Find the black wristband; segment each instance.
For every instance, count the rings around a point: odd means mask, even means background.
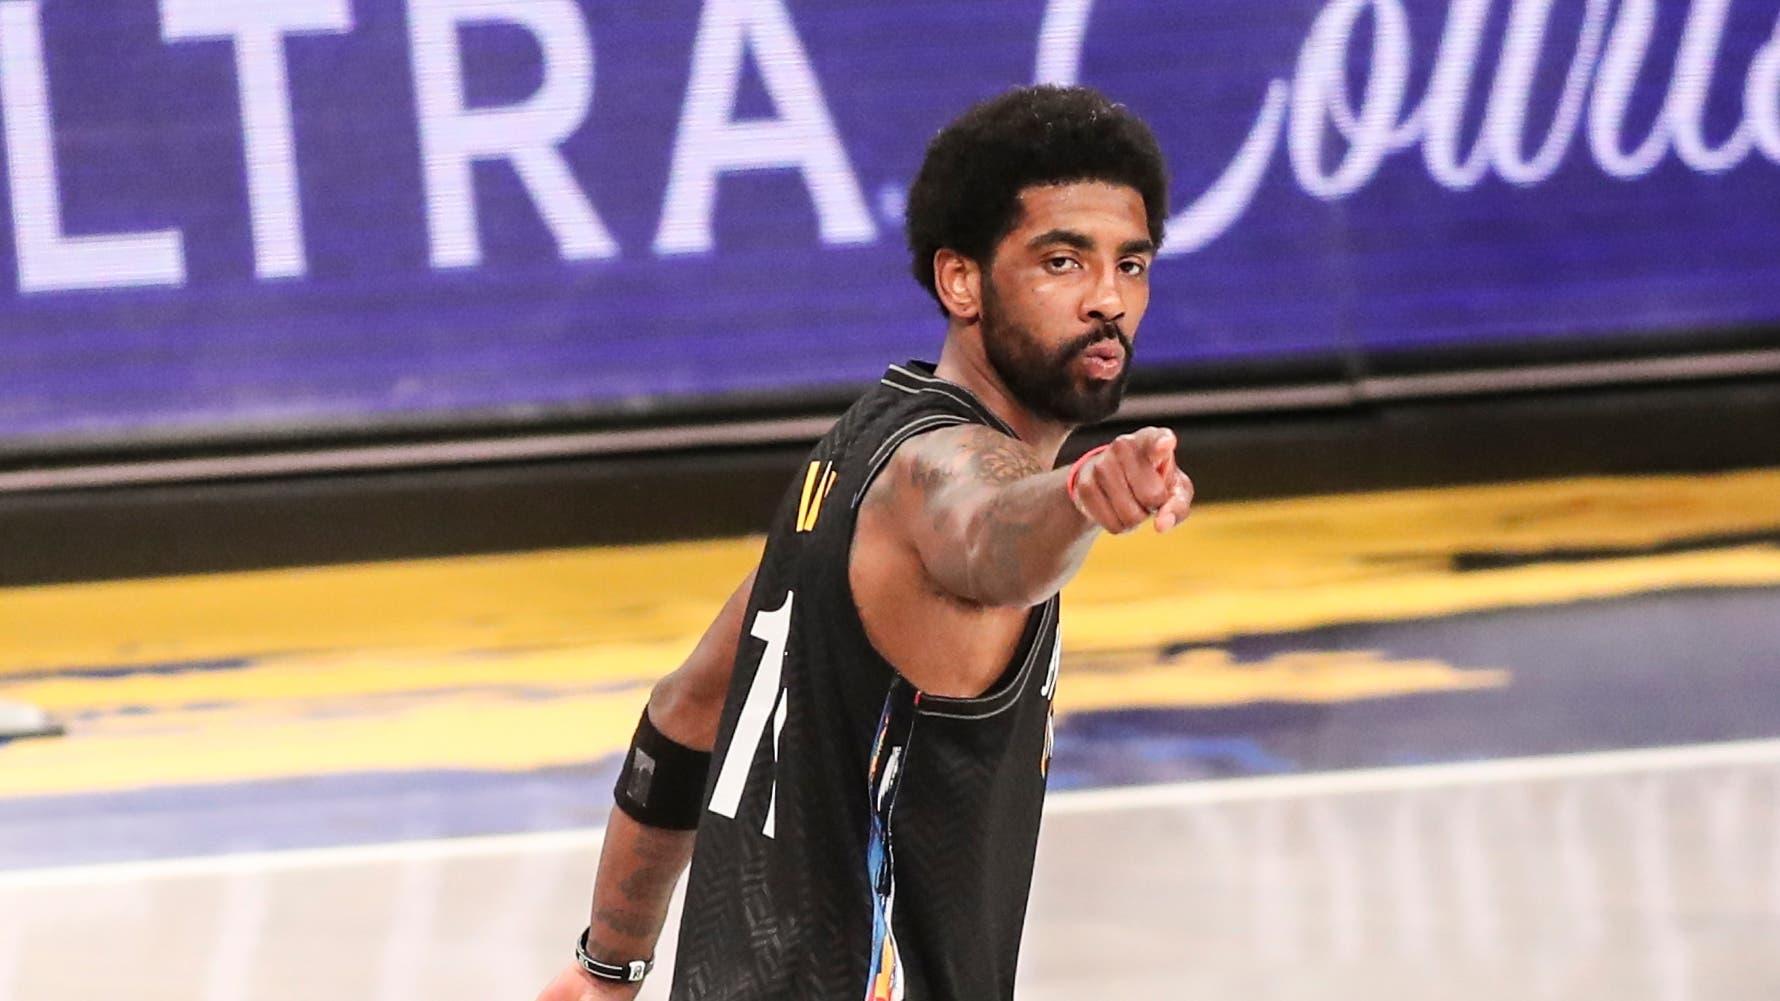
[[[582,932],[576,944],[576,959],[583,970],[595,978],[620,983],[640,983],[652,969],[653,959],[631,961],[621,964],[608,963],[590,957],[586,950],[587,939],[591,929]]]
[[[617,780],[614,792],[617,806],[640,824],[664,830],[692,830],[697,827],[702,810],[706,780],[712,755],[677,743],[655,729],[645,708]]]

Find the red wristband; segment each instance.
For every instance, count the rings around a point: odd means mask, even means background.
[[[1079,509],[1080,503],[1077,494],[1077,482],[1080,472],[1085,464],[1095,456],[1105,451],[1111,447],[1110,443],[1101,445],[1091,449],[1079,457],[1071,466],[1066,481],[1066,491],[1071,502]]]

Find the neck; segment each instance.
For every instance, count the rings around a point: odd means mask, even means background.
[[[967,388],[992,412],[1010,426],[1022,440],[1033,448],[1046,466],[1053,466],[1063,444],[1075,427],[1038,416],[1018,401],[981,350],[980,339],[963,333],[963,328],[955,326],[949,330],[935,373],[939,377]]]

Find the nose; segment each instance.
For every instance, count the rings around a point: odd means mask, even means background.
[[[1082,306],[1085,318],[1100,323],[1114,323],[1122,319],[1126,312],[1126,306],[1117,279],[1117,267],[1102,270],[1095,281],[1085,294]]]

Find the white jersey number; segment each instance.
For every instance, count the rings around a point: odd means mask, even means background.
[[[788,592],[783,604],[776,610],[758,612],[750,629],[751,636],[766,642],[766,646],[738,719],[734,733],[717,778],[709,807],[712,812],[733,819],[738,811],[745,784],[758,750],[769,718],[773,725],[772,755],[776,766],[780,738],[785,722],[787,709],[785,693],[781,683],[795,593]],[[775,835],[777,778],[775,774],[763,832],[769,838]]]

